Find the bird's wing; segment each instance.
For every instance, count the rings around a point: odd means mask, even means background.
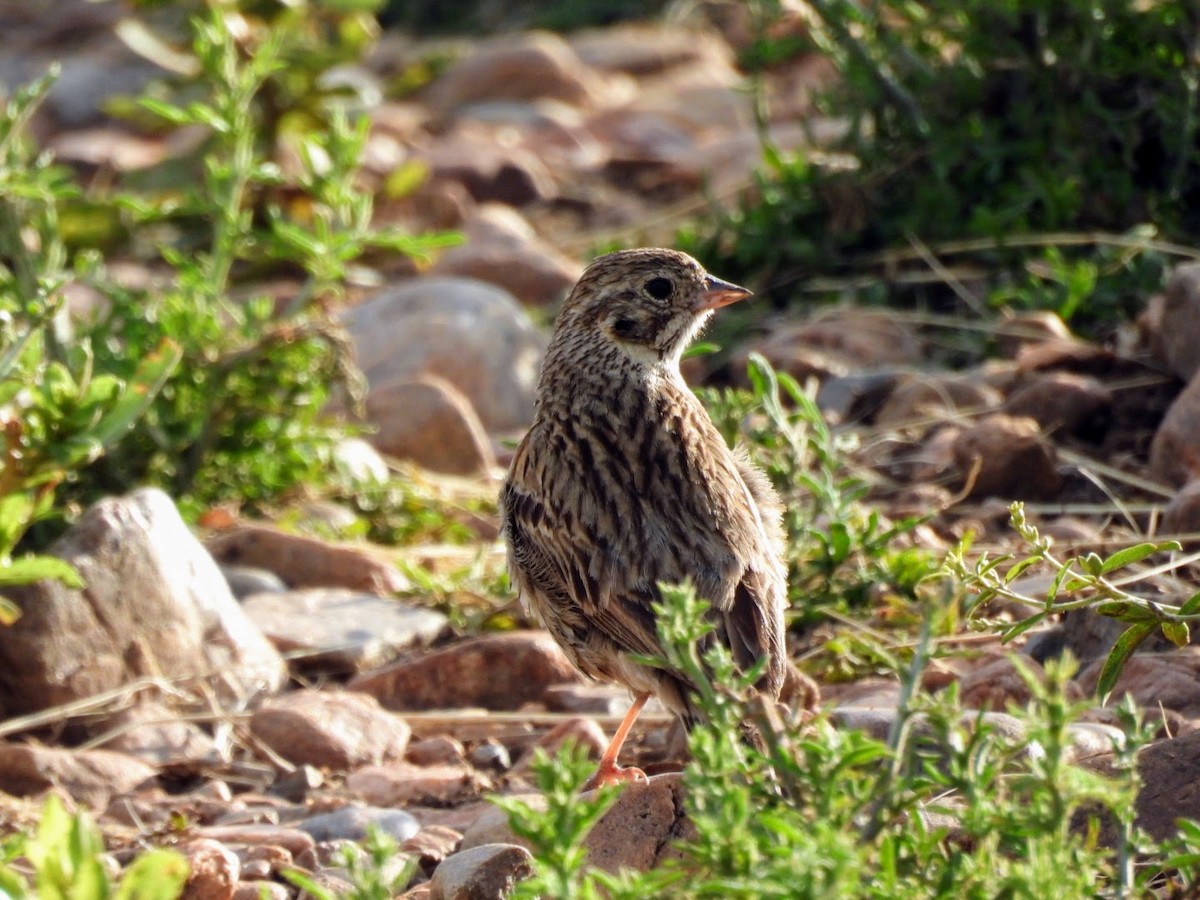
[[[527,446],[522,442],[513,461],[509,479],[502,494],[502,523],[510,550],[510,576],[514,583],[539,591],[563,613],[566,620],[581,618],[621,650],[644,655],[661,655],[651,603],[657,596],[656,589],[634,590],[622,589],[618,598],[614,586],[612,549],[602,545],[603,538],[590,534],[580,521],[567,528],[544,498],[548,494],[563,496],[559,490],[547,490],[521,461]]]

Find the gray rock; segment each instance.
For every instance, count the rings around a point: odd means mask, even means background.
[[[432,374],[451,383],[467,396],[488,431],[502,431],[526,426],[532,419],[534,393],[546,340],[514,298],[504,290],[469,278],[417,278],[383,291],[345,313],[344,322],[354,344],[357,361],[372,387]]]
[[[124,497],[104,499],[93,506],[49,551],[73,564],[87,585],[81,591],[48,581],[12,588],[5,592],[23,610],[16,624],[0,629],[0,707],[4,716],[26,713],[111,690],[140,677],[192,678],[234,682],[241,695],[278,687],[287,673],[282,659],[236,602],[217,564],[189,531],[169,498],[158,489],[142,489]]]
[[[279,593],[287,590],[287,586],[277,574],[268,570],[250,566],[222,565],[221,570],[234,596],[239,600],[261,593]]]
[[[281,651],[292,653],[301,651],[304,655],[293,660],[295,669],[307,672],[328,671],[355,672],[387,663],[402,649],[428,644],[446,627],[447,618],[441,613],[369,594],[338,588],[312,588],[276,593],[261,593],[246,600],[243,606],[248,616]]]
[[[316,841],[321,842],[341,839],[357,841],[366,836],[368,826],[374,826],[398,842],[410,839],[420,831],[420,825],[414,817],[403,811],[371,806],[352,806],[308,818],[298,822],[295,826],[311,835]]]

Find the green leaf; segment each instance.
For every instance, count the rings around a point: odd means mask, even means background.
[[[126,869],[113,900],[172,900],[179,897],[189,874],[188,860],[177,852],[158,848],[141,855]]]
[[[179,344],[167,338],[142,361],[120,398],[109,411],[89,432],[87,436],[105,448],[110,447],[134,426],[148,408],[182,358],[182,350]]]
[[[1190,630],[1187,622],[1173,622],[1169,621],[1161,623],[1161,628],[1165,637],[1178,647],[1186,647],[1190,642]]]
[[[1098,678],[1096,692],[1099,697],[1104,698],[1111,692],[1125,664],[1134,651],[1149,635],[1155,628],[1154,623],[1139,623],[1130,626],[1118,638],[1103,665]]]
[[[65,560],[50,556],[27,556],[4,564],[0,564],[0,586],[9,586],[26,584],[42,580],[55,579],[72,588],[81,588],[85,585],[75,568]]]
[[[1166,552],[1180,548],[1178,542],[1171,541],[1160,543],[1146,542],[1122,549],[1104,560],[1100,570],[1100,574],[1106,574],[1112,571],[1142,560],[1155,553]]]
[[[1200,590],[1194,594],[1179,608],[1179,615],[1194,615],[1200,613]]]

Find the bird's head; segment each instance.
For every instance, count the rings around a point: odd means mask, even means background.
[[[584,273],[565,302],[556,325],[556,336],[570,339],[572,343],[611,344],[638,366],[677,366],[682,352],[716,309],[749,297],[752,292],[709,275],[695,259],[678,251],[658,247],[620,251],[597,258]]]

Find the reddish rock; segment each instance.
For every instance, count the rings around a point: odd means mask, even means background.
[[[251,731],[260,740],[290,762],[338,770],[403,758],[410,735],[410,729],[404,721],[382,709],[376,699],[366,694],[302,690],[268,700],[254,712],[250,722]]]
[[[512,139],[505,139],[506,132],[484,127],[459,126],[447,134],[441,135],[421,154],[436,183],[460,182],[474,201],[520,206],[552,198],[558,192],[555,183],[548,169],[538,157]]]
[[[513,844],[489,844],[462,851],[446,858],[435,870],[429,884],[429,900],[492,900],[509,896],[518,882],[534,874],[531,854],[524,847]]]
[[[1005,357],[1014,358],[1022,347],[1051,340],[1070,340],[1071,334],[1069,329],[1057,314],[1049,311],[1032,310],[1017,313],[1003,321],[998,329],[997,338],[998,349]]]
[[[502,287],[525,305],[546,306],[562,300],[583,272],[583,266],[540,239],[515,209],[492,204],[481,207],[465,227],[466,243],[446,250],[440,255],[431,270],[431,274],[470,277]]]
[[[899,384],[885,402],[875,417],[875,424],[881,427],[900,427],[915,424],[928,419],[940,419],[961,414],[976,413],[998,407],[1002,401],[999,392],[974,378],[944,375],[915,375]]]
[[[1194,377],[1172,403],[1153,438],[1150,451],[1150,468],[1154,476],[1173,486],[1180,486],[1193,479],[1200,478],[1200,377]]]
[[[1191,380],[1200,370],[1200,263],[1193,262],[1177,266],[1168,279],[1162,308],[1158,341],[1167,366],[1184,381]]]
[[[231,900],[240,876],[240,864],[237,855],[217,841],[209,839],[198,839],[182,844],[177,848],[187,859],[190,871],[180,900]]]
[[[206,548],[220,563],[250,566],[274,572],[290,587],[340,587],[380,594],[402,591],[409,587],[408,582],[384,556],[382,552],[365,546],[333,543],[301,535],[293,534],[265,525],[241,524],[206,540]]]
[[[671,842],[678,839],[688,840],[694,834],[684,812],[684,791],[681,772],[651,776],[647,783],[632,783],[624,787],[617,801],[594,826],[585,841],[588,863],[614,873],[622,867],[645,871],[678,854]],[[463,850],[500,842],[524,843],[511,834],[505,813],[497,807],[483,814],[463,833]],[[544,797],[538,794],[513,796],[537,807],[544,805]]]
[[[1062,486],[1062,477],[1057,470],[1055,449],[1042,437],[1036,421],[1026,418],[1017,418],[1003,414],[993,414],[973,424],[960,435],[954,445],[954,456],[961,475],[968,483],[968,495],[974,498],[997,496],[1008,499],[1047,500],[1055,498]]]
[[[436,735],[429,738],[410,743],[405,756],[406,761],[419,766],[424,766],[442,764],[461,765],[465,763],[465,749],[461,741],[449,735]]]
[[[349,689],[372,694],[388,709],[405,710],[443,709],[470,706],[512,711],[527,702],[539,700],[549,686],[576,681],[580,678],[553,638],[545,631],[526,631],[482,636],[357,677],[350,682]]]
[[[1017,669],[1014,660],[1019,659],[1029,673],[1039,680],[1044,680],[1044,671],[1039,663],[1024,654],[1003,653],[977,660],[959,676],[960,696],[963,706],[970,709],[979,709],[1004,712],[1010,704],[1023,707],[1030,701],[1032,694],[1025,680]],[[1082,698],[1082,692],[1072,683],[1067,686],[1069,699],[1077,700]]]
[[[611,92],[599,74],[588,68],[562,38],[545,32],[533,32],[505,36],[477,44],[470,53],[448,70],[429,87],[425,98],[430,109],[449,110],[464,104],[486,100],[548,98],[579,106],[593,106]]]
[[[1009,395],[1004,407],[1005,412],[1013,416],[1027,416],[1034,419],[1044,431],[1071,434],[1100,435],[1107,425],[1107,413],[1113,402],[1113,394],[1102,382],[1090,376],[1061,372],[1048,372],[1031,378]]]
[[[848,308],[829,311],[804,322],[787,324],[774,328],[766,338],[751,347],[765,357],[775,367],[802,379],[811,374],[840,374],[915,364],[922,358],[923,350],[921,342],[910,329],[893,316],[874,310]]]
[[[1161,534],[1192,534],[1200,532],[1200,476],[1187,482],[1169,501],[1163,512],[1160,531]]]
[[[365,405],[368,420],[376,428],[369,437],[373,445],[383,453],[396,458],[411,460],[428,470],[459,475],[479,475],[497,465],[486,430],[470,401],[450,382],[432,375],[424,375],[418,378],[373,385]]]
[[[462,841],[462,833],[454,829],[440,825],[431,825],[421,829],[418,833],[404,841],[400,846],[400,852],[417,856],[423,869],[430,871],[458,849]]]
[[[383,766],[368,766],[353,772],[346,780],[346,787],[360,795],[366,802],[380,806],[404,806],[414,803],[444,804],[477,797],[486,785],[485,780],[469,767],[448,765],[416,766],[405,763]]]
[[[198,836],[224,844],[261,845],[281,848],[296,858],[313,851],[316,842],[309,834],[297,828],[271,824],[246,824],[242,825],[224,825],[206,826],[196,829]]]
[[[1200,657],[1190,652],[1168,651],[1160,654],[1138,653],[1128,659],[1112,689],[1110,703],[1117,702],[1127,693],[1140,705],[1152,710],[1161,707],[1179,712],[1187,718],[1200,717]],[[1076,680],[1087,693],[1094,693],[1103,663],[1102,659],[1096,661],[1080,672]]]
[[[15,744],[0,744],[0,791],[16,796],[38,795],[51,788],[59,788],[81,803],[94,807],[104,808],[112,796],[129,792],[155,778],[156,770],[131,756],[104,750],[68,750],[37,745]]]

